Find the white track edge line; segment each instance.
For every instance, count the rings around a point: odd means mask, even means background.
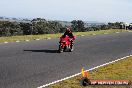
[[[68,77],[66,77],[62,79],[49,83],[42,86],[36,88],[43,88],[56,83],[66,80],[72,78],[81,74],[81,72],[76,74],[75,74]],[[126,56],[121,58],[107,63],[94,67],[90,69],[84,71],[91,71],[100,67],[107,66],[105,65],[111,64],[118,61],[125,59],[132,56],[132,55],[128,55],[130,56]]]
[[[6,44],[9,42],[4,42]],[[2,44],[2,43],[1,42],[1,44]]]

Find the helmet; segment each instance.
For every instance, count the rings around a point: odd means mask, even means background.
[[[66,29],[66,32],[71,32],[71,30],[68,26]]]

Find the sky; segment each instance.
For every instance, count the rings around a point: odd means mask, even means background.
[[[10,17],[21,18],[39,18],[37,17],[53,20],[63,20],[67,21],[78,20],[89,21],[108,22],[115,22],[117,21],[130,22],[128,23],[132,22],[132,0],[0,0],[0,16]]]

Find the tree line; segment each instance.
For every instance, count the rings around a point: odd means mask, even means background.
[[[0,37],[3,36],[9,36],[24,35],[33,35],[44,34],[48,34],[61,33],[65,32],[65,28],[68,26],[62,26],[62,24],[57,21],[48,21],[44,19],[40,18],[35,18],[37,19],[30,20],[32,21],[27,23],[25,22],[18,22],[4,21],[0,21]],[[120,25],[116,23],[110,23],[96,26],[86,27],[85,28],[85,23],[81,20],[73,20],[72,22],[71,20],[71,25],[70,25],[72,29],[73,32],[83,32],[90,31],[105,30],[115,27],[115,28],[119,28]]]

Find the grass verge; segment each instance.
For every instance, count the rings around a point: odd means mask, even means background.
[[[5,42],[5,41],[8,42],[14,42],[19,40],[20,41],[32,40],[39,39],[55,38],[57,38],[61,36],[62,34],[63,33],[59,33],[57,34],[50,34],[36,35],[31,35],[17,36],[4,37],[0,37],[0,43]],[[117,32],[128,32],[128,30],[115,29],[112,29],[108,30],[103,30],[97,31],[83,32],[75,32],[73,33],[77,36],[85,35],[86,36],[95,35],[107,33],[109,34]]]
[[[132,83],[132,57],[129,57],[129,58],[122,60],[118,62],[113,63],[106,66],[102,67],[99,68],[89,72],[90,75],[89,76],[90,79],[113,79],[117,80],[116,79],[120,80],[124,79],[127,80],[131,80]],[[47,88],[83,88],[85,87],[81,86],[79,80],[81,79],[81,75],[78,76],[73,78],[72,78],[56,84],[50,86]],[[99,85],[96,85],[92,86],[88,86],[84,88],[132,88],[131,84],[130,86],[111,86],[113,85],[109,86],[101,85],[97,86]]]

